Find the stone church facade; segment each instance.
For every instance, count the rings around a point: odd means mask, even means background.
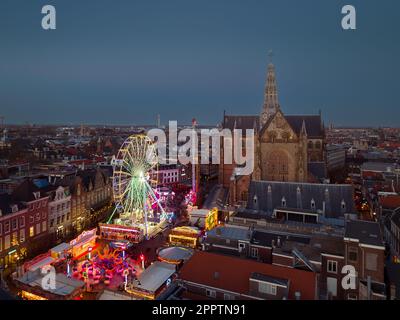
[[[264,95],[264,104],[260,115],[224,115],[222,128],[243,130],[254,129],[254,153],[254,172],[249,176],[238,176],[235,172],[236,164],[224,165],[222,161],[219,170],[219,183],[229,189],[229,204],[239,204],[247,201],[248,190],[250,181],[255,180],[298,182],[307,182],[312,181],[312,174],[308,171],[311,163],[319,164],[324,166],[324,148],[325,140],[324,129],[320,113],[316,115],[285,115],[282,111],[278,101],[278,93],[274,66],[271,62],[268,66],[267,77]],[[223,143],[221,149],[222,160],[224,156]]]

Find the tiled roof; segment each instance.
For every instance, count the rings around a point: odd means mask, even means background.
[[[12,213],[12,205],[16,205],[18,206],[18,210],[21,210],[25,208],[26,206],[16,200],[15,202],[9,194],[0,194],[0,208],[2,215],[4,215]]]
[[[337,218],[342,217],[344,213],[351,213],[355,212],[353,196],[353,188],[351,185],[337,184],[301,183],[293,182],[261,181],[251,181],[249,189],[249,193],[247,209],[256,210],[262,212],[271,213],[275,208],[282,207],[282,199],[285,198],[286,208],[305,210],[312,210],[311,204],[313,199],[315,203],[315,211],[320,210],[325,206],[325,216],[329,218]],[[345,204],[345,210],[342,209],[342,200]],[[255,197],[258,199],[254,202]]]
[[[290,125],[298,135],[301,131],[303,121],[305,122],[307,134],[308,138],[322,138],[324,135],[324,130],[322,124],[321,115],[284,115],[285,118]]]
[[[380,202],[383,208],[391,209],[395,209],[400,207],[400,195],[389,195],[380,198]]]
[[[236,129],[240,129],[244,130],[249,129],[253,129],[257,130],[259,127],[259,116],[253,115],[225,115],[224,118],[223,124],[223,128],[226,128],[231,130]]]
[[[361,244],[371,245],[376,246],[384,246],[381,232],[379,224],[375,222],[360,220],[351,220],[346,222],[345,231],[345,238],[358,239]]]
[[[36,200],[34,194],[36,192],[40,192],[41,190],[40,188],[36,186],[30,178],[26,178],[19,186],[15,188],[12,195],[12,199],[15,201],[21,201],[28,202]],[[43,197],[43,194],[40,194],[40,197]]]
[[[324,129],[322,124],[321,115],[283,115],[289,124],[296,133],[296,134],[300,134],[302,126],[303,121],[305,122],[307,134],[309,138],[322,138],[324,135]],[[259,123],[259,115],[225,115],[224,120],[222,124],[223,128],[227,128],[233,130],[234,128],[243,130],[248,129],[258,129],[260,124]]]
[[[249,286],[251,274],[258,273],[270,277],[288,280],[290,281],[289,295],[289,299],[294,299],[296,290],[301,292],[301,299],[310,300],[315,299],[316,273],[286,267],[257,262],[252,260],[244,259],[202,251],[197,251],[189,261],[185,263],[178,274],[181,279],[206,286],[223,289],[229,291],[245,295],[250,293]],[[214,276],[217,272],[218,276]]]

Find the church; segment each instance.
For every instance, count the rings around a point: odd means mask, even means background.
[[[271,62],[268,66],[264,97],[264,103],[260,115],[232,115],[224,114],[221,127],[232,130],[237,129],[241,130],[254,129],[254,172],[249,176],[240,176],[236,174],[236,164],[223,164],[224,148],[221,144],[221,155],[222,159],[219,169],[219,183],[229,190],[229,204],[244,204],[247,200],[250,180],[293,182],[319,182],[326,169],[324,158],[325,135],[321,113],[314,115],[284,115],[279,102],[275,67]]]

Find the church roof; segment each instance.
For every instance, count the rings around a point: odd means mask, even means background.
[[[320,115],[284,115],[285,118],[290,125],[298,135],[301,131],[303,120],[306,126],[307,138],[318,138],[323,137],[324,133],[321,117]]]
[[[301,135],[300,134],[302,127],[304,121],[308,138],[322,138],[324,135],[324,131],[322,123],[321,115],[286,115],[282,113],[284,117],[297,135]],[[231,130],[235,129],[240,129],[244,130],[249,129],[254,129],[258,130],[260,123],[260,117],[257,115],[225,115],[224,120],[222,124],[223,128],[227,128]],[[268,126],[269,121],[268,123],[264,126]],[[269,119],[272,120],[273,116]]]
[[[282,207],[283,197],[285,200],[285,209],[313,210],[314,212],[322,211],[325,205],[325,216],[328,218],[336,218],[343,217],[344,213],[354,213],[355,211],[353,196],[353,189],[352,185],[338,184],[298,183],[294,182],[260,181],[251,181],[249,189],[249,193],[247,209],[270,213],[276,208]],[[313,199],[316,207],[313,209],[311,204]],[[345,205],[345,209],[341,208],[343,200]]]
[[[226,128],[231,130],[236,129],[240,129],[244,130],[249,129],[256,129],[256,131],[259,127],[259,116],[255,115],[225,115],[224,118],[223,124],[223,128]]]

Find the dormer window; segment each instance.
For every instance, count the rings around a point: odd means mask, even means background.
[[[286,201],[285,197],[282,197],[281,201],[281,205],[282,207],[286,207]]]
[[[18,205],[15,204],[11,206],[12,212],[13,213],[18,212]]]
[[[346,204],[344,200],[342,200],[341,205],[342,212],[346,211]]]
[[[33,194],[36,200],[40,198],[40,192],[39,191],[37,192],[33,192]]]
[[[258,199],[256,194],[253,198],[253,201],[254,205],[257,205],[257,201]]]
[[[316,204],[315,205],[315,201],[313,198],[311,201],[311,209],[314,210],[315,210]]]

